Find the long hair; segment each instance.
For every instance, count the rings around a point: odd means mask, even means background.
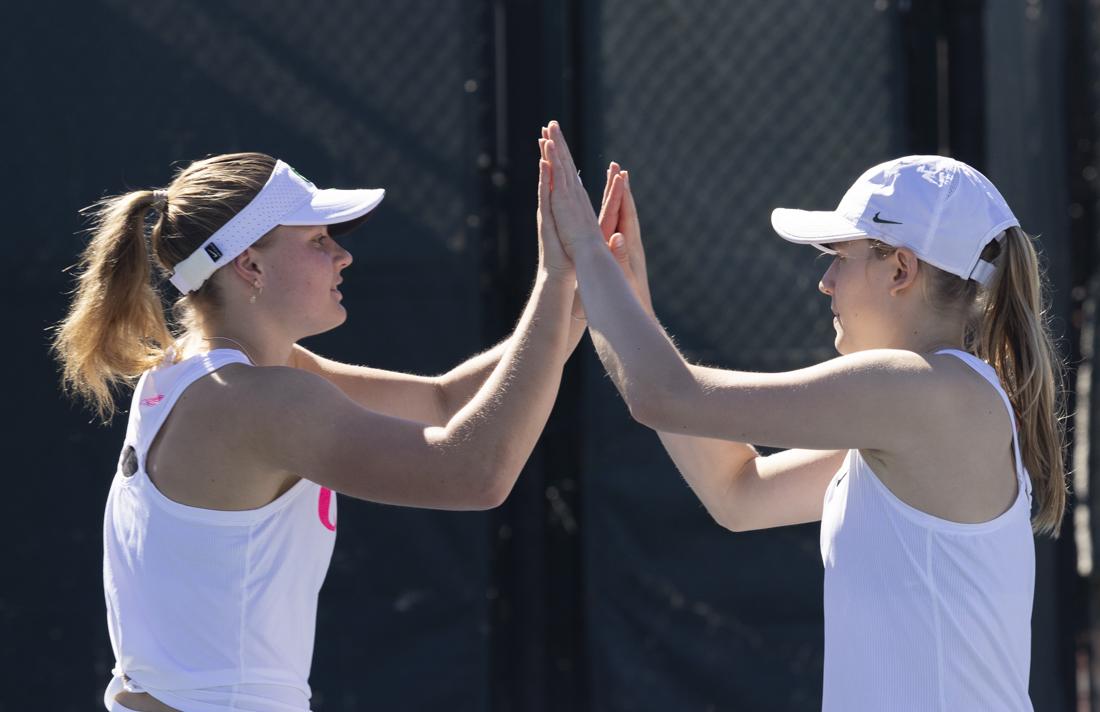
[[[984,289],[976,280],[966,280],[921,261],[921,267],[929,272],[925,293],[933,307],[945,311],[962,309],[966,315],[965,349],[994,367],[1015,411],[1022,462],[1028,471],[1038,506],[1032,522],[1034,531],[1058,537],[1066,503],[1065,438],[1064,365],[1058,356],[1051,335],[1047,287],[1033,239],[1018,227],[1011,227],[985,248],[981,258],[996,265],[991,283]],[[877,241],[872,246],[881,257],[897,249]]]
[[[193,162],[175,176],[166,189],[166,200],[161,200],[153,190],[140,190],[105,198],[82,211],[91,218],[91,238],[79,259],[75,290],[67,316],[55,328],[51,349],[60,364],[63,389],[69,395],[84,399],[106,423],[116,412],[114,397],[119,387],[130,386],[142,372],[162,362],[182,330],[186,331],[201,312],[221,305],[214,280],[209,278],[200,289],[177,300],[169,320],[153,276],[154,266],[161,273],[157,283],[256,196],[273,171],[276,160],[260,152],[221,155]],[[154,218],[147,238],[147,217]]]

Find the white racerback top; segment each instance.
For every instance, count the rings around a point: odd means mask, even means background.
[[[1028,693],[1032,604],[1035,574],[1034,543],[1030,519],[1031,483],[1020,457],[1014,412],[994,370],[975,356],[956,350],[942,350],[966,362],[999,392],[1010,414],[1019,493],[1009,509],[991,521],[976,524],[956,523],[932,516],[901,501],[876,476],[858,450],[852,450],[826,490],[820,540],[825,571],[824,588],[825,638],[823,712],[886,710],[893,712],[1032,711]]]
[[[109,710],[119,691],[147,692],[171,707],[189,712],[251,711],[256,712],[306,712],[311,695],[308,679],[311,664],[318,594],[330,561],[335,539],[335,498],[331,491],[303,478],[270,504],[250,511],[222,511],[192,507],[170,500],[157,489],[144,470],[147,451],[176,401],[190,384],[229,363],[250,363],[239,350],[219,349],[144,373],[134,393],[123,449],[107,500],[104,524],[104,582],[109,631],[116,662],[104,701]]]

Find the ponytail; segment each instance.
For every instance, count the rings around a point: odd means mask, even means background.
[[[115,414],[114,391],[118,386],[129,385],[144,371],[160,362],[173,339],[166,322],[161,300],[151,283],[151,261],[145,235],[145,217],[148,211],[163,201],[152,191],[137,191],[103,200],[88,209],[93,217],[92,237],[81,256],[74,299],[67,316],[56,328],[52,348],[61,365],[63,385],[67,393],[85,398],[105,423]]]
[[[1039,268],[1038,256],[1031,237],[1017,227],[1006,230],[992,283],[977,303],[978,314],[972,330],[970,349],[996,370],[1015,410],[1022,460],[1029,473],[1038,505],[1033,521],[1034,531],[1058,537],[1065,507],[1067,487],[1064,465],[1065,437],[1062,425],[1065,418],[1062,379],[1063,365],[1056,353],[1050,333],[1048,307],[1044,300],[1045,284]]]

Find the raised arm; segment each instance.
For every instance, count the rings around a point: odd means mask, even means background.
[[[343,363],[318,355],[299,345],[295,345],[289,365],[321,376],[332,383],[358,404],[377,412],[434,425],[445,425],[472,399],[492,373],[514,338],[516,333],[486,351],[471,357],[440,376],[421,376]],[[614,230],[622,202],[623,184],[613,182],[619,168],[614,163],[608,171],[598,222],[606,240]],[[569,331],[562,354],[563,363],[572,354],[587,328],[587,324],[579,293],[575,290],[572,304]]]
[[[751,445],[730,440],[707,438],[657,430],[657,435],[682,476],[717,523],[729,529],[739,531],[815,521],[820,519],[825,489],[844,458],[844,451],[789,450],[762,458]],[[623,192],[618,219],[610,243],[611,250],[636,298],[648,315],[656,321],[649,288],[646,261],[637,209],[628,172],[622,171]]]
[[[558,389],[570,324],[575,278],[572,266],[558,244],[549,210],[540,208],[540,264],[534,288],[512,339],[480,389],[443,427],[388,416],[363,408],[328,381],[296,368],[246,369],[243,377],[264,381],[245,385],[243,392],[258,400],[252,409],[255,422],[247,446],[274,471],[288,471],[350,495],[374,501],[429,508],[476,509],[496,506],[507,496],[546,422]],[[540,161],[540,206],[548,202],[548,165]]]
[[[904,440],[936,423],[936,413],[950,401],[923,358],[910,352],[884,350],[858,353],[795,372],[774,374],[744,373],[694,366],[684,359],[631,286],[629,274],[599,246],[590,208],[581,200],[574,166],[557,124],[551,126],[550,156],[554,167],[554,214],[565,249],[573,256],[594,342],[601,359],[635,419],[657,431],[680,470],[718,522],[733,529],[756,528],[819,519],[825,487],[850,447],[902,452],[913,444]],[[747,443],[797,449],[761,459]]]

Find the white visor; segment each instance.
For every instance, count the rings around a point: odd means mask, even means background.
[[[385,191],[381,189],[318,189],[287,164],[279,160],[263,188],[247,205],[209,238],[192,254],[174,266],[170,281],[183,295],[195,291],[218,269],[232,260],[278,225],[334,225],[353,221],[366,215],[382,201]]]

